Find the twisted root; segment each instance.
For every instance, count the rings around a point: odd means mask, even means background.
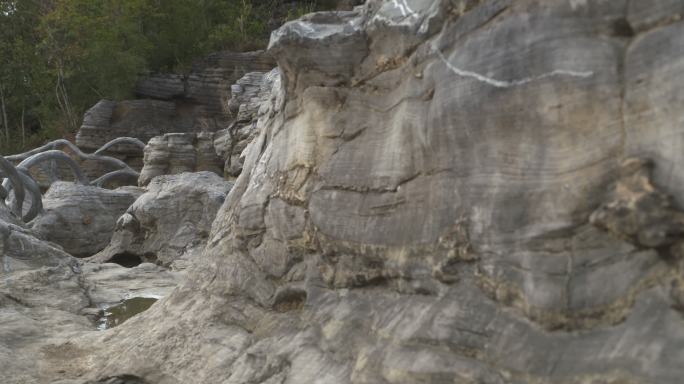
[[[26,222],[33,220],[43,210],[42,197],[38,184],[29,173],[29,169],[35,166],[40,166],[46,173],[51,182],[57,179],[57,167],[45,167],[46,162],[52,162],[56,161],[66,164],[71,170],[79,183],[85,185],[94,185],[99,187],[113,180],[136,182],[140,174],[131,168],[124,162],[116,158],[101,154],[115,145],[124,143],[134,145],[142,150],[146,146],[143,142],[135,138],[121,137],[108,142],[91,154],[84,153],[72,143],[64,139],[56,140],[43,146],[21,154],[4,157],[0,156],[0,201],[7,202],[12,191],[14,196],[11,200],[11,209],[14,214],[20,217]],[[78,163],[70,156],[57,148],[67,148],[81,161],[87,160],[100,162],[119,169],[108,173],[98,178],[91,183],[86,176]],[[24,216],[23,207],[27,191],[31,197],[31,205]],[[15,168],[12,162],[21,162]]]
[[[11,209],[17,216],[21,217],[22,211],[21,212],[25,195],[23,180],[14,166],[14,165],[1,156],[0,158],[0,170],[2,170],[2,177],[7,178],[2,184],[2,194],[7,195],[3,198],[6,198],[10,191],[7,186],[10,182],[16,187],[14,191],[14,200]]]

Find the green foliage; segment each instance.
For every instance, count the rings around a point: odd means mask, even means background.
[[[0,0],[0,154],[19,152],[48,139],[59,137],[73,138],[85,110],[102,98],[121,99],[130,97],[134,85],[141,73],[160,71],[187,71],[194,60],[218,50],[251,50],[265,47],[272,27],[283,21],[319,9],[329,8],[334,0],[305,1],[262,0]]]
[[[50,110],[51,98],[46,93],[50,88],[50,79],[47,66],[35,44],[42,38],[35,28],[39,21],[39,16],[44,10],[44,5],[38,1],[18,1],[0,0],[0,153],[6,153],[13,148],[19,148],[27,146],[40,140],[39,133],[40,122],[46,118],[46,114]]]

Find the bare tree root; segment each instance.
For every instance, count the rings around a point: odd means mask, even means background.
[[[33,220],[43,209],[41,192],[38,184],[28,171],[33,167],[39,166],[47,175],[51,183],[58,179],[58,168],[54,166],[54,162],[60,162],[70,168],[77,182],[84,185],[92,185],[100,187],[111,181],[128,182],[135,184],[139,177],[139,173],[120,160],[111,156],[101,155],[106,151],[117,144],[128,144],[134,146],[142,151],[146,145],[138,139],[127,137],[121,137],[108,142],[91,154],[84,153],[74,144],[64,139],[56,140],[33,150],[21,154],[4,157],[0,156],[0,201],[10,204],[12,212],[26,222]],[[96,161],[117,169],[102,176],[90,182],[77,161],[61,149],[68,148],[73,155],[81,161]],[[24,204],[27,191],[31,198],[30,205],[24,215]],[[20,162],[16,167],[12,162]]]

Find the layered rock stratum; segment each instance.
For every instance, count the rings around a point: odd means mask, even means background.
[[[150,74],[139,81],[134,91],[138,99],[120,101],[102,100],[86,112],[76,138],[76,145],[87,150],[95,150],[110,140],[123,136],[135,137],[146,143],[153,137],[171,133],[187,133],[214,132],[230,124],[235,118],[231,113],[228,106],[231,96],[231,85],[247,73],[257,71],[270,71],[275,65],[273,58],[264,51],[246,52],[236,52],[224,51],[215,53],[195,62],[188,74]],[[141,155],[138,149],[125,145],[118,145],[109,149],[108,153],[124,160],[138,169],[142,166]]]
[[[58,337],[26,338],[1,350],[0,357],[16,350],[36,357],[5,365],[3,382],[116,383],[527,383],[556,384],[679,383],[684,372],[683,174],[677,166],[682,152],[681,72],[684,67],[684,6],[681,1],[575,0],[370,0],[352,11],[313,14],[285,25],[273,33],[268,50],[278,61],[280,78],[259,107],[254,138],[246,147],[240,174],[213,222],[206,246],[194,259],[185,282],[147,311],[108,331],[61,330]],[[22,372],[29,372],[19,379],[5,372]]]

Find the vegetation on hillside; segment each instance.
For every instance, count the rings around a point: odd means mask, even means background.
[[[0,0],[0,153],[5,155],[22,151],[48,139],[60,137],[72,138],[80,123],[83,112],[101,98],[120,99],[130,97],[134,83],[141,74],[151,71],[183,72],[189,68],[193,60],[217,50],[250,50],[265,47],[272,28],[285,19],[318,9],[330,7],[331,0],[288,1],[277,0]]]

